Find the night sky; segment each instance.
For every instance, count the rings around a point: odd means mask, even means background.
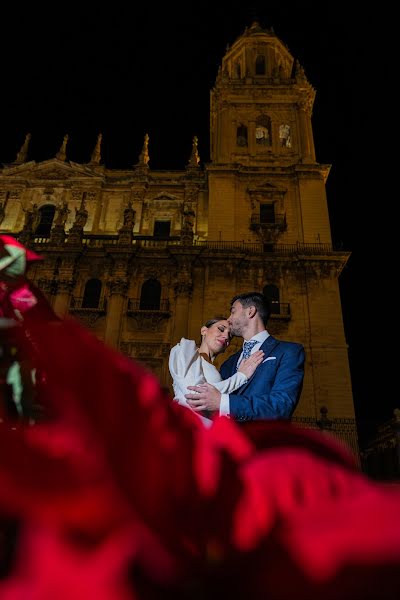
[[[373,256],[378,256],[384,237],[377,224],[377,212],[366,210],[366,195],[376,174],[368,162],[365,147],[368,137],[360,125],[361,75],[358,67],[361,35],[334,2],[331,7],[319,2],[297,3],[267,2],[258,5],[247,2],[214,2],[189,3],[183,9],[170,2],[157,9],[147,3],[141,7],[113,4],[105,10],[82,3],[79,9],[68,4],[57,4],[57,14],[34,4],[34,8],[7,9],[0,38],[2,90],[0,96],[0,163],[7,164],[14,160],[27,132],[32,132],[29,159],[39,161],[53,158],[60,147],[64,134],[69,133],[67,159],[77,162],[88,162],[99,132],[103,133],[102,158],[108,168],[128,168],[137,162],[145,132],[149,133],[150,167],[154,169],[184,168],[190,156],[192,137],[198,135],[201,162],[209,161],[209,97],[227,44],[232,44],[256,16],[262,27],[271,27],[303,66],[309,80],[317,92],[312,122],[318,162],[333,165],[326,185],[334,245],[353,252],[340,280],[346,336],[348,343],[354,395],[360,435],[364,438],[372,432],[376,424],[392,416],[392,411],[400,402],[390,391],[390,378],[385,375],[386,387],[381,383],[382,374],[389,371],[387,359],[378,339],[382,323],[388,318],[387,291],[377,298],[376,268],[371,266]]]

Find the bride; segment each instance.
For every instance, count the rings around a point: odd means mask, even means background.
[[[255,352],[248,358],[242,361],[236,373],[228,379],[223,380],[213,362],[217,355],[223,352],[229,345],[231,337],[230,326],[227,320],[223,317],[217,317],[207,321],[201,328],[201,342],[199,348],[194,340],[184,338],[171,349],[169,360],[169,369],[173,380],[174,400],[191,410],[184,395],[190,392],[186,386],[200,385],[205,382],[210,383],[222,393],[230,393],[245,384],[255,371],[258,365],[262,362],[264,355],[262,351]],[[200,417],[205,425],[211,425],[210,413],[205,413]]]

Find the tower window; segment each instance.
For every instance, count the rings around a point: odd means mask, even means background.
[[[274,204],[270,203],[271,204],[261,204],[260,207],[260,223],[263,224],[271,224],[275,223],[275,209]]]
[[[144,282],[142,286],[140,299],[139,310],[160,310],[161,292],[161,285],[159,281],[152,278]]]
[[[47,204],[39,207],[39,214],[40,220],[38,225],[35,231],[35,235],[40,236],[49,236],[51,229],[55,213],[55,206],[51,204]]]
[[[273,284],[269,284],[264,287],[263,292],[264,295],[268,301],[270,306],[271,314],[280,314],[280,297],[279,288]]]
[[[262,116],[257,119],[255,132],[256,142],[257,145],[266,146],[271,146],[272,141],[271,138],[271,119],[267,116]]]
[[[255,68],[255,74],[258,75],[265,75],[266,71],[266,63],[265,56],[263,55],[258,55],[256,59]]]
[[[247,127],[243,125],[240,125],[237,129],[236,141],[237,145],[238,146],[247,146],[248,144],[248,136]]]
[[[170,229],[171,225],[170,221],[155,221],[154,224],[153,236],[156,238],[160,239],[169,238],[170,236]]]
[[[102,286],[101,280],[94,278],[87,280],[85,287],[82,302],[82,308],[98,308],[99,305]]]

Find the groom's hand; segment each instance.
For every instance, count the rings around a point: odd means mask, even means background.
[[[218,412],[220,407],[221,398],[221,394],[215,387],[208,383],[206,383],[196,386],[188,386],[188,389],[195,393],[185,394],[188,404],[194,411],[199,412],[206,410],[213,412]]]

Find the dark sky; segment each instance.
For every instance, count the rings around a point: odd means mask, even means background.
[[[3,29],[0,41],[2,91],[0,97],[0,163],[13,162],[27,131],[32,133],[29,158],[38,161],[52,158],[59,149],[64,135],[69,133],[68,160],[88,162],[99,131],[103,133],[103,161],[110,168],[128,168],[137,161],[145,132],[150,134],[150,166],[154,169],[184,168],[190,154],[192,136],[198,135],[201,162],[209,161],[209,95],[228,42],[232,44],[256,15],[262,27],[271,27],[304,67],[308,78],[317,91],[313,117],[314,136],[318,162],[332,164],[327,190],[334,243],[353,253],[341,277],[341,293],[352,375],[354,397],[361,436],[368,435],[376,423],[390,417],[398,401],[390,392],[390,378],[383,376],[387,388],[381,384],[382,374],[390,371],[378,339],[376,314],[387,318],[386,294],[377,302],[373,295],[377,290],[372,264],[385,237],[377,225],[377,213],[366,209],[366,198],[374,176],[367,159],[365,145],[371,142],[360,123],[361,81],[360,58],[365,50],[360,45],[361,33],[335,3],[305,2],[296,3],[268,2],[259,5],[246,2],[188,2],[183,9],[172,3],[164,3],[162,7],[109,4],[103,9],[83,3],[80,8],[57,4],[57,15],[41,7],[10,9],[3,17]]]

